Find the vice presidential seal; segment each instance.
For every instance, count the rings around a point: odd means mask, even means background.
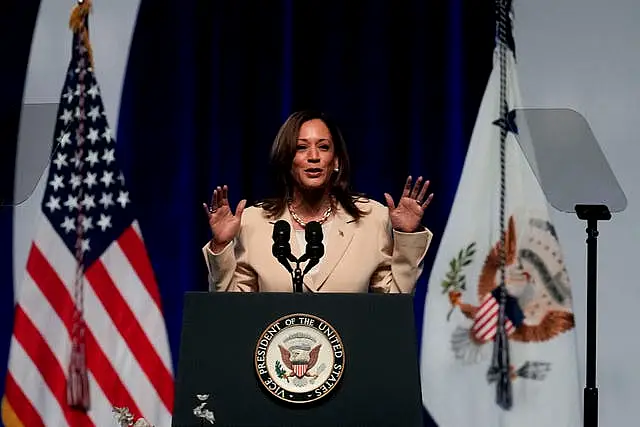
[[[280,318],[267,327],[259,337],[254,354],[255,368],[262,385],[271,394],[284,401],[295,403],[308,403],[322,398],[335,388],[343,375],[345,355],[342,341],[337,331],[325,320],[309,314],[295,313]]]

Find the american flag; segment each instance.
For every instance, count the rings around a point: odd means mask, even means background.
[[[73,27],[73,42],[71,58],[61,95],[54,136],[54,146],[34,238],[28,256],[24,281],[19,286],[3,407],[3,420],[10,426],[94,426],[114,425],[112,407],[128,407],[132,413],[157,426],[170,426],[174,391],[171,358],[158,288],[122,173],[117,164],[113,133],[107,121],[98,83],[95,78],[86,22],[88,10],[84,4],[80,24]],[[88,411],[70,407],[67,392],[70,369],[86,366],[88,381]],[[80,358],[77,363],[71,363],[73,344]]]

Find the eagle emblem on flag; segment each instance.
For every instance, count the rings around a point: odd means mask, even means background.
[[[532,216],[521,230],[517,230],[515,216],[510,216],[505,237],[506,264],[505,269],[505,282],[508,292],[505,308],[505,329],[510,340],[526,343],[547,341],[575,327],[575,320],[571,308],[571,293],[555,230],[550,222]],[[499,307],[500,246],[499,240],[489,251],[484,260],[477,281],[477,304],[465,302],[464,298],[467,287],[465,269],[473,263],[477,251],[476,244],[472,243],[462,250],[449,262],[449,271],[442,283],[443,293],[447,293],[451,307],[447,319],[458,309],[472,323],[469,328],[458,327],[454,332],[451,343],[457,358],[470,360],[469,353],[492,341],[496,335]],[[527,362],[519,369],[512,368],[513,376],[542,379],[549,365],[544,362]]]

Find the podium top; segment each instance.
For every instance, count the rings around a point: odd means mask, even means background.
[[[611,212],[621,212],[627,207],[627,199],[616,178],[585,118],[574,110],[562,108],[524,108],[512,110],[509,114],[508,121],[509,130],[513,132],[550,204],[559,211],[576,213],[576,205],[606,205]]]

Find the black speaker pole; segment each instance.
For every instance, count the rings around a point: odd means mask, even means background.
[[[611,219],[611,213],[606,205],[576,205],[576,213],[579,219],[587,221],[586,234],[587,255],[586,326],[586,382],[584,390],[584,417],[583,422],[585,427],[598,427],[598,390],[596,382],[597,376],[597,259],[598,221]]]

